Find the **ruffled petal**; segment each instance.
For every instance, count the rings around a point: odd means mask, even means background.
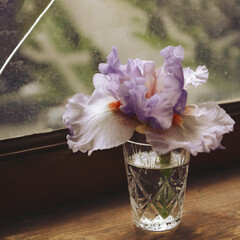
[[[146,80],[145,83],[146,88],[147,86],[148,91],[146,97],[149,98],[155,94],[156,92],[157,94],[156,85],[156,75],[155,66],[154,62],[152,62],[148,61],[150,62],[145,62],[145,64],[143,66],[143,73]]]
[[[178,99],[178,100],[175,106],[174,107],[174,113],[179,114],[183,113],[185,109],[186,105],[187,99],[188,94],[186,90],[183,89],[179,98]]]
[[[107,88],[110,82],[110,80],[109,76],[97,73],[98,74],[95,74],[93,78],[93,82],[95,89],[99,92],[107,94],[108,90]]]
[[[71,135],[67,136],[68,143],[69,147],[75,152],[77,151],[88,152],[89,156],[94,151],[100,149],[108,149],[125,143],[132,135],[138,123],[128,118],[118,109],[111,109],[109,104],[117,101],[110,96],[105,96],[98,92],[96,90],[91,98],[82,94],[78,94],[69,99],[63,119],[64,124],[70,129]]]
[[[174,98],[177,103],[177,100],[180,95],[184,85],[184,81],[183,72],[181,64],[183,59],[183,50],[181,46],[175,47],[169,46],[165,48],[160,52],[160,55],[164,57],[164,65],[160,68],[157,71],[157,82],[156,87],[158,90],[158,92],[165,91],[172,93],[174,92],[175,94]]]
[[[113,46],[112,51],[108,56],[107,59],[107,63],[100,63],[99,66],[99,70],[101,73],[106,75],[110,73],[114,73],[118,72],[121,65],[119,58],[119,56],[118,51],[116,47],[114,47]]]
[[[122,65],[119,59],[119,56],[118,51],[116,47],[112,47],[112,52],[108,55],[107,59],[107,63],[103,63],[99,64],[99,69],[101,73],[107,77],[109,81],[104,88],[104,90],[106,89],[110,95],[111,94],[114,98],[118,99],[118,88],[122,81],[129,78],[127,72],[127,65]],[[97,78],[96,81],[96,86],[99,87],[99,82]]]
[[[137,58],[137,59],[134,60],[138,66],[139,70],[140,70],[141,74],[145,79],[145,86],[147,87],[148,91],[146,95],[147,98],[149,98],[154,95],[157,91],[155,86],[156,84],[156,76],[155,72],[156,72],[155,68],[155,64],[153,61],[149,61],[143,60]]]
[[[140,77],[138,78],[132,78],[128,81],[123,82],[119,87],[118,92],[119,99],[122,103],[121,110],[126,114],[132,117],[136,116],[139,121],[143,122],[147,122],[147,118],[149,117],[149,109],[146,108],[146,99],[145,97],[147,90],[146,86],[144,85],[145,81],[145,79]]]
[[[180,79],[182,74],[181,63],[184,57],[184,52],[183,48],[180,45],[176,47],[170,46],[169,46],[163,49],[160,53],[160,55],[164,57],[165,62],[164,63],[165,70],[169,73],[175,73],[176,76],[179,76]]]
[[[161,94],[155,93],[151,98],[146,98],[147,89],[145,85],[145,78],[138,77],[140,78],[132,78],[128,81],[123,82],[120,86],[118,90],[119,99],[122,103],[121,110],[126,114],[131,117],[136,117],[140,122],[145,123],[149,123],[152,128],[157,129],[166,129],[170,127],[172,122],[173,114],[173,108],[172,103],[167,92],[159,93]]]
[[[194,71],[189,67],[183,69],[184,77],[184,82],[185,80],[184,87],[186,89],[191,85],[196,87],[202,84],[206,83],[207,80],[209,75],[208,70],[206,67],[207,66],[198,66],[196,70],[197,71]]]
[[[133,60],[129,58],[127,64],[127,69],[126,76],[125,78],[127,79],[123,79],[123,81],[125,80],[129,80],[130,78],[137,77],[142,77],[142,74],[140,69],[136,60]]]
[[[183,50],[181,46],[176,47],[168,47],[162,50],[161,54],[165,59],[164,65],[155,72],[155,67],[154,62],[148,61],[142,61],[139,59],[134,60],[128,59],[127,72],[129,78],[124,80],[114,89],[117,93],[117,99],[123,103],[121,110],[130,116],[136,116],[139,121],[145,123],[149,123],[152,128],[157,129],[165,130],[170,127],[172,123],[173,113],[179,114],[183,112],[186,105],[187,93],[183,88],[184,84],[184,80],[181,62],[183,58]]]
[[[171,99],[170,101],[168,94],[165,92],[160,94],[157,93],[151,97],[148,101],[148,102],[147,106],[151,106],[151,110],[149,114],[149,122],[150,126],[154,129],[158,129],[165,130],[171,127],[173,115],[173,111]]]
[[[175,113],[181,114],[185,108],[186,104],[187,94],[183,88],[184,84],[184,79],[183,72],[181,64],[184,56],[183,48],[180,46],[177,47],[169,46],[160,51],[160,55],[164,57],[164,65],[156,71],[156,75],[157,79],[155,87],[158,93],[163,92],[167,92],[169,96],[169,99],[171,99],[173,108]]]
[[[195,155],[199,152],[208,152],[222,147],[221,142],[223,134],[227,133],[233,130],[234,121],[228,114],[215,103],[205,103],[198,106],[194,105],[188,106],[184,112],[180,117],[182,118],[182,122],[179,124],[173,124],[171,128],[165,131],[153,131],[147,130],[146,134],[147,142],[151,144],[153,148],[153,150],[160,154],[164,154],[174,149],[180,148],[184,148],[188,150],[191,154]]]

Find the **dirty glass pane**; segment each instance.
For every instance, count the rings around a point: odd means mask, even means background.
[[[15,54],[0,77],[0,139],[36,133],[49,131],[63,127],[61,118],[68,98],[79,91],[89,95],[93,90],[92,77],[98,70],[98,62],[104,62],[113,45],[118,48],[122,63],[126,63],[128,57],[154,60],[159,66],[162,62],[158,52],[167,45],[183,45],[185,52],[184,65],[194,69],[199,65],[206,65],[210,72],[209,82],[201,87],[189,89],[189,103],[203,102],[209,100],[218,101],[240,97],[240,84],[239,80],[240,72],[240,35],[239,31],[240,19],[240,2],[236,0],[180,0],[90,0],[86,1],[72,0],[56,0]],[[9,55],[50,1],[42,0],[1,0],[0,5],[0,66],[2,66]]]

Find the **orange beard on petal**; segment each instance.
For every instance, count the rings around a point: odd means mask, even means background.
[[[183,121],[182,117],[176,114],[173,115],[172,124],[179,125],[180,125],[184,122]]]
[[[117,102],[112,102],[108,104],[108,106],[111,110],[116,111],[114,110],[119,110],[119,109],[122,104],[120,101],[115,101]]]

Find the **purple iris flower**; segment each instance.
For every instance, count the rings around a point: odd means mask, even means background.
[[[164,154],[176,148],[185,148],[195,155],[199,152],[207,152],[221,147],[221,142],[223,134],[232,131],[234,122],[228,114],[215,103],[205,103],[198,106],[194,105],[186,106],[187,96],[187,88],[192,85],[196,87],[201,84],[206,82],[208,75],[208,69],[204,66],[200,66],[194,71],[189,68],[183,69],[181,64],[184,56],[183,50],[181,46],[176,47],[168,46],[159,53],[164,59],[164,64],[156,69],[154,61],[146,61],[138,59],[128,59],[127,64],[123,66],[120,61],[117,49],[113,48],[111,53],[107,58],[107,63],[103,63],[99,65],[99,73],[94,76],[93,81],[95,89],[91,96],[86,96],[82,94],[78,94],[69,99],[63,118],[64,125],[70,129],[72,134],[67,137],[69,146],[74,152],[79,151],[90,153],[95,150],[111,148],[122,144],[132,137],[134,130],[140,131],[146,135],[147,142],[151,144],[153,150],[160,154]]]

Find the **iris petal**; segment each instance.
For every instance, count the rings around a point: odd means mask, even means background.
[[[93,78],[93,82],[95,89],[102,93],[108,94],[107,93],[107,88],[109,84],[110,81],[109,76],[98,73],[96,74],[95,74]]]
[[[119,96],[122,103],[121,110],[126,114],[132,117],[136,117],[140,122],[145,123],[149,123],[152,128],[157,129],[166,129],[170,127],[172,122],[173,114],[173,110],[172,103],[167,92],[164,92],[160,94],[157,93],[150,97],[151,98],[146,98],[147,89],[145,85],[145,78],[132,78],[128,81],[125,81],[119,88]]]
[[[171,128],[165,131],[159,132],[149,131],[149,129],[146,133],[147,141],[152,145],[153,149],[160,154],[164,154],[174,149],[180,148],[184,148],[190,151],[191,154],[195,155],[199,152],[208,152],[222,147],[221,142],[223,134],[227,133],[233,130],[234,122],[228,114],[215,103],[205,103],[198,106],[194,105],[188,106],[183,114],[181,115],[182,119],[182,123],[178,125],[174,123]]]
[[[158,93],[159,91],[168,92],[169,96],[169,100],[171,98],[174,109],[174,113],[181,114],[185,108],[186,104],[187,96],[187,94],[183,88],[184,84],[184,79],[182,67],[181,63],[183,59],[184,55],[183,47],[179,46],[177,47],[169,46],[165,48],[160,52],[160,55],[164,57],[164,65],[160,68],[157,71],[157,82],[156,86]]]
[[[107,59],[107,63],[100,63],[99,66],[99,71],[103,74],[115,73],[118,72],[121,65],[119,58],[119,56],[118,51],[116,47],[114,47],[113,46],[112,51],[108,56]]]
[[[108,149],[125,143],[132,135],[137,124],[135,121],[130,119],[119,110],[111,110],[108,105],[112,102],[117,100],[107,95],[107,97],[99,92],[95,92],[92,99],[88,96],[82,94],[78,94],[69,99],[63,119],[64,125],[71,129],[72,135],[67,136],[68,143],[69,147],[75,152],[79,150],[83,152],[88,152],[89,156],[94,151],[100,149]]]
[[[209,75],[208,70],[206,67],[207,66],[198,66],[196,70],[197,71],[194,71],[189,67],[183,69],[184,75],[184,81],[185,79],[184,88],[186,89],[191,85],[196,87],[204,83],[206,83],[207,80]]]
[[[149,61],[138,59],[133,60],[135,61],[141,73],[141,76],[145,78],[145,86],[147,87],[148,91],[146,95],[147,98],[149,98],[155,94],[157,92],[156,87],[156,79],[155,72],[156,72],[155,68],[155,64],[153,61]]]

